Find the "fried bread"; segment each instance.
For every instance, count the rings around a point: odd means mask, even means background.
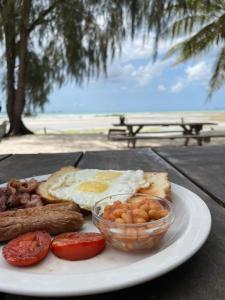
[[[137,192],[141,193],[145,193],[151,195],[163,198],[167,198],[170,199],[171,197],[171,185],[168,176],[168,174],[164,172],[145,172],[144,175],[145,180],[149,183],[148,187],[138,189]],[[67,166],[54,173],[49,177],[47,181],[40,184],[37,189],[37,193],[43,198],[47,200],[45,202],[50,203],[62,201],[67,201],[69,200],[56,198],[56,197],[49,193],[49,188],[56,183],[61,176],[64,176],[72,172],[76,172],[76,171],[80,170],[71,166]]]
[[[49,177],[47,181],[43,182],[38,186],[36,191],[41,197],[50,202],[56,202],[64,199],[58,199],[50,194],[49,191],[49,187],[55,183],[58,179],[60,177],[67,174],[75,171],[79,169],[72,167],[74,166],[66,166],[55,172]]]

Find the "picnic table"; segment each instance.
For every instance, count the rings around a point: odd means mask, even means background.
[[[132,122],[121,122],[112,125],[115,127],[123,127],[127,129],[128,135],[118,136],[112,136],[112,140],[128,140],[128,147],[131,142],[134,148],[136,144],[136,140],[141,139],[147,139],[154,138],[161,139],[168,138],[172,139],[179,138],[185,138],[185,142],[184,145],[187,146],[190,138],[196,138],[200,146],[203,140],[209,138],[206,134],[202,136],[200,135],[203,130],[205,126],[213,125],[217,125],[217,123],[211,122],[187,122],[182,120],[181,122],[166,122],[146,123],[140,122],[142,123]],[[147,133],[141,130],[148,127],[179,127],[179,129],[167,131],[155,131],[148,132],[148,136],[143,134]],[[109,137],[112,132],[121,134],[123,130],[120,131],[116,129],[115,130],[111,129],[109,132]],[[211,134],[215,136],[215,131]],[[225,136],[225,133],[222,134]],[[142,135],[139,134],[142,133]],[[119,137],[119,139],[116,138]]]
[[[224,282],[225,276],[225,187],[224,183],[225,173],[225,146],[211,146],[206,148],[186,147],[175,148],[169,147],[146,149],[131,149],[119,151],[108,151],[67,153],[61,154],[9,155],[0,155],[0,183],[5,182],[13,177],[22,178],[51,173],[63,166],[72,165],[82,168],[117,169],[142,169],[146,171],[164,171],[168,172],[172,182],[179,184],[189,189],[200,196],[209,207],[212,217],[212,229],[207,241],[199,251],[191,258],[180,266],[166,274],[151,281],[146,282],[142,284],[106,294],[101,294],[75,298],[73,299],[90,299],[94,300],[105,299],[123,299],[136,298],[154,300],[205,300],[210,299],[222,300],[225,296],[225,286]],[[1,293],[1,299],[8,300],[17,300],[24,299],[20,296]],[[38,299],[31,297],[26,297],[25,299]]]

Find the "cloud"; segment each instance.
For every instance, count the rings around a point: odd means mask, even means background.
[[[108,75],[106,79],[102,76],[101,78],[104,83],[110,83],[121,84],[122,86],[126,86],[131,84],[135,87],[143,87],[149,84],[149,82],[157,77],[159,77],[168,65],[170,61],[157,61],[153,64],[151,60],[147,60],[144,64],[144,61],[141,65],[129,62],[130,63],[116,63],[112,64],[108,71]]]
[[[165,68],[167,67],[168,63],[168,61],[157,61],[157,62],[153,64],[151,61],[146,64],[147,65],[142,65],[138,67],[135,71],[133,71],[132,75],[137,83],[138,86],[141,87],[148,85],[151,80],[156,78],[160,76]]]
[[[163,84],[159,84],[157,88],[157,89],[159,92],[163,92],[167,89],[166,88]]]
[[[124,40],[122,44],[122,48],[121,51],[117,47],[115,54],[115,61],[119,61],[123,63],[129,62],[135,60],[141,60],[145,59],[152,60],[154,49],[154,39],[155,39],[153,34],[149,34],[149,36],[144,39],[142,35],[140,34],[139,36],[133,39],[129,37]],[[161,57],[166,54],[167,51],[176,44],[182,41],[184,38],[179,37],[171,41],[170,39],[163,39],[159,41],[158,46],[158,56]]]
[[[176,84],[171,87],[171,92],[174,93],[178,93],[184,89],[185,85],[180,81],[179,80]]]
[[[164,60],[160,60],[163,54],[167,52],[172,45],[177,43],[181,39],[177,39],[172,42],[167,40],[160,41],[158,46],[159,54],[159,58],[154,64],[152,60],[154,41],[154,37],[151,33],[150,35],[144,42],[141,35],[133,40],[130,38],[128,38],[124,41],[121,52],[117,49],[114,60],[108,67],[108,75],[106,81],[103,75],[100,76],[100,79],[105,83],[109,83],[121,84],[122,86],[126,86],[132,84],[135,88],[135,86],[142,87],[146,86],[154,79],[162,75],[163,71],[171,64],[172,59]],[[181,90],[180,83],[177,88],[175,83],[175,87],[173,87],[173,91],[177,92]],[[159,87],[158,91],[163,91],[163,87]]]
[[[181,38],[173,40],[173,42],[168,40],[164,40],[160,41],[158,47],[159,59],[153,64],[152,57],[154,49],[154,35],[150,33],[149,37],[144,40],[141,35],[133,40],[131,38],[127,38],[123,43],[121,52],[117,49],[114,60],[112,64],[108,66],[108,75],[107,82],[115,82],[124,81],[125,83],[128,81],[134,81],[139,87],[143,87],[149,84],[150,81],[156,77],[159,77],[162,73],[168,66],[171,62],[171,60],[161,61],[160,57],[168,51],[171,46],[175,44],[181,40]]]
[[[129,78],[134,71],[135,70],[134,66],[130,63],[128,64],[124,64],[126,65],[120,64],[114,64],[110,69],[108,72],[107,81],[110,82],[121,82],[121,81]]]
[[[150,59],[153,53],[153,46],[152,48],[153,43],[153,39],[151,38],[148,39],[150,40],[148,43],[148,41],[144,43],[142,38],[136,38],[135,40],[127,39],[124,43],[122,47],[122,50],[121,55],[118,50],[116,57],[117,55],[117,59],[119,59],[124,62],[141,59]]]
[[[185,71],[187,76],[187,79],[190,81],[194,81],[203,80],[207,78],[209,73],[209,68],[205,61],[202,61],[192,66],[188,66]]]
[[[113,83],[117,84],[121,83],[122,86],[126,86],[129,84],[133,84],[134,86],[143,87],[149,84],[149,82],[155,78],[160,76],[162,73],[168,66],[171,62],[171,60],[160,60],[164,54],[168,51],[170,47],[180,41],[182,39],[174,39],[173,42],[164,39],[159,42],[158,49],[159,58],[154,64],[152,60],[154,48],[154,35],[150,34],[144,41],[141,34],[132,40],[131,38],[126,38],[122,45],[121,53],[117,48],[113,62],[108,64],[108,75],[106,79],[102,73],[99,79],[105,83]],[[96,79],[90,82],[95,85]]]
[[[206,63],[206,61],[201,61],[197,63],[187,67],[184,71],[185,75],[184,76],[179,78],[176,83],[172,85],[171,90],[172,93],[178,93],[180,92],[195,82],[198,82],[198,84],[204,85],[208,82],[210,74],[211,65],[210,63]]]

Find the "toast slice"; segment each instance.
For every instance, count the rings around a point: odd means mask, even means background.
[[[143,193],[155,196],[157,197],[171,199],[171,184],[169,180],[168,173],[162,172],[145,172],[145,178],[149,184],[149,187],[147,188],[142,188],[138,190],[139,193]]]
[[[55,172],[49,177],[47,181],[40,183],[36,191],[40,196],[46,200],[46,202],[58,202],[63,200],[64,199],[59,199],[49,194],[48,190],[51,186],[57,182],[58,178],[69,173],[73,172],[78,169],[72,166],[68,166],[61,168],[59,171]]]
[[[168,174],[164,172],[146,172],[145,175],[145,179],[149,182],[149,186],[146,188],[142,188],[137,191],[137,192],[141,193],[145,193],[151,195],[163,198],[171,199],[171,185],[168,176]],[[45,199],[47,203],[59,202],[64,201],[70,201],[63,199],[59,199],[51,195],[48,191],[51,186],[57,182],[60,177],[69,173],[72,172],[79,170],[78,168],[74,168],[73,166],[68,166],[62,168],[58,171],[54,173],[49,177],[47,181],[40,184],[37,189],[37,193],[41,195],[41,197]]]

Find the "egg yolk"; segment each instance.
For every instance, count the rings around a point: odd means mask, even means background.
[[[108,188],[108,184],[103,182],[91,181],[87,182],[84,182],[80,184],[78,188],[80,190],[78,191],[84,192],[88,192],[101,193],[107,190]]]

